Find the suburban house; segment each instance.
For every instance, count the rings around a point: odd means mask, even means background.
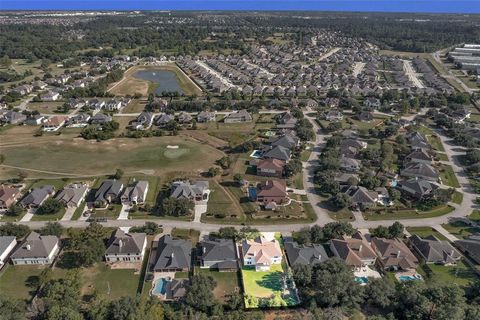
[[[90,115],[89,115],[85,113],[81,113],[73,116],[68,119],[65,125],[69,127],[82,127],[87,126],[90,119],[91,118]]]
[[[62,127],[66,122],[69,118],[66,116],[52,116],[42,123],[42,130],[44,131],[53,132],[51,131],[56,131]]]
[[[281,178],[283,175],[284,170],[285,162],[281,160],[273,158],[269,158],[265,159],[262,159],[256,162],[256,174],[260,176],[275,177]]]
[[[114,179],[110,179],[102,182],[102,183],[98,190],[96,191],[94,199],[95,199],[95,203],[104,207],[111,203],[116,201],[119,197],[124,187],[122,182]]]
[[[1,184],[3,185],[0,185],[0,210],[5,210],[9,208],[10,206],[16,202],[20,195],[20,189],[17,188],[13,186],[5,185]]]
[[[371,265],[375,263],[377,256],[375,252],[371,247],[368,242],[363,235],[359,231],[351,237],[343,237],[343,239],[332,239],[330,242],[330,248],[333,254],[337,257],[343,260],[349,266],[350,266],[356,270],[359,270],[363,267]]]
[[[397,238],[391,239],[380,238],[374,237],[371,241],[371,245],[373,250],[377,253],[379,259],[377,260],[383,269],[388,270],[392,270],[396,271],[403,270],[403,271],[414,270],[416,269],[419,263],[418,259],[416,257],[410,250],[403,241]]]
[[[328,121],[342,121],[344,116],[343,115],[340,111],[336,110],[331,110],[325,114],[325,119]]]
[[[194,201],[201,201],[208,200],[208,196],[210,191],[209,188],[209,181],[197,181],[192,184],[189,182],[180,181],[176,181],[172,183],[172,184],[170,197],[178,199],[188,199]]]
[[[21,95],[25,95],[31,93],[33,91],[34,87],[32,85],[24,84],[26,85],[21,85],[13,89],[12,90],[12,91],[17,93]]]
[[[424,149],[431,149],[431,147],[427,140],[423,135],[418,132],[415,131],[410,133],[406,135],[406,139],[407,141],[411,146],[413,150]]]
[[[19,112],[18,112],[10,110],[0,116],[0,123],[15,124],[19,124],[27,120],[27,116]]]
[[[122,101],[120,100],[112,99],[105,103],[104,108],[110,111],[115,111],[120,110],[122,106]]]
[[[45,117],[39,114],[34,114],[36,115],[32,115],[28,116],[25,122],[26,125],[33,125],[31,126],[41,125],[46,119]]]
[[[364,122],[368,122],[372,121],[374,117],[372,112],[362,111],[364,112],[360,112],[357,116],[358,120]]]
[[[147,181],[136,181],[131,185],[127,186],[124,192],[121,197],[121,202],[123,203],[127,203],[132,205],[135,204],[142,204],[145,202],[149,187],[149,182]]]
[[[58,92],[50,91],[39,96],[42,101],[56,101],[60,98],[60,94]]]
[[[177,119],[178,123],[183,124],[188,124],[192,123],[193,119],[193,117],[189,114],[185,112],[181,112],[177,117]]]
[[[206,268],[215,269],[219,271],[238,271],[238,265],[235,245],[232,239],[212,239],[210,240],[206,240],[199,243],[198,258],[200,262],[202,268]]]
[[[429,181],[421,179],[411,178],[413,179],[398,181],[397,187],[402,193],[404,195],[415,200],[420,200],[429,196],[439,187]]]
[[[356,172],[360,170],[361,166],[361,162],[358,160],[353,158],[342,156],[340,160],[340,168],[343,170],[350,172]]]
[[[229,114],[224,118],[224,123],[233,123],[250,122],[253,120],[252,116],[249,114],[247,110],[243,109]]]
[[[379,108],[381,105],[381,100],[375,97],[367,97],[364,101],[364,106],[368,107],[369,108]]]
[[[96,114],[90,118],[90,123],[93,124],[104,124],[112,121],[113,119],[111,116],[103,114],[104,113],[98,113]]]
[[[152,125],[153,123],[154,117],[153,113],[149,112],[141,112],[136,119],[131,122],[129,126],[133,129],[136,130],[145,130],[149,129]]]
[[[174,239],[169,235],[164,235],[159,240],[156,249],[156,257],[153,269],[156,272],[166,272],[189,271],[191,266],[191,257],[192,245],[190,241],[179,239]]]
[[[431,181],[437,181],[439,177],[437,172],[431,165],[419,162],[411,162],[406,164],[404,168],[400,171],[400,175],[404,177],[411,178],[419,178]]]
[[[154,119],[156,125],[160,127],[164,127],[170,122],[175,120],[175,116],[171,114],[167,114],[165,113],[156,117],[155,120]]]
[[[277,128],[280,129],[285,129],[283,128],[289,129],[293,129],[295,128],[298,121],[290,112],[286,112],[282,114],[280,114],[277,118]]]
[[[291,156],[291,152],[289,148],[282,146],[279,145],[275,146],[268,146],[262,150],[263,159],[264,158],[268,158],[277,159],[282,161],[287,162],[290,160]]]
[[[412,163],[410,162],[417,163],[423,163],[429,165],[433,164],[433,157],[424,149],[417,149],[412,152],[408,155],[406,156],[405,161],[407,163]]]
[[[415,250],[426,263],[430,263],[446,265],[454,265],[461,259],[461,255],[448,241],[444,240],[440,240],[432,235],[425,238],[422,238],[416,235],[414,235],[409,238],[412,246]]]
[[[12,263],[15,265],[32,265],[30,264],[44,265],[51,264],[54,260],[59,251],[60,239],[55,236],[42,236],[35,232],[31,232],[28,236],[15,251],[11,256]]]
[[[277,264],[281,264],[282,260],[282,252],[279,244],[277,240],[267,240],[263,235],[253,240],[242,240],[242,246],[243,262],[244,266],[254,266],[256,271],[268,271],[272,265]]]
[[[120,229],[117,229],[112,235],[108,242],[108,246],[105,253],[105,258],[107,263],[122,262],[140,262],[143,260],[146,248],[147,242],[147,237],[145,233],[126,233]]]
[[[475,262],[480,263],[480,236],[476,234],[470,236],[465,239],[455,241],[456,246],[465,256],[470,258],[475,261]]]
[[[215,114],[214,112],[202,111],[197,116],[197,122],[202,123],[208,122],[215,121]]]
[[[288,261],[290,266],[292,267],[299,264],[304,265],[312,265],[326,261],[329,258],[323,246],[320,244],[300,245],[296,242],[292,240],[285,240],[284,246]]]
[[[15,247],[17,243],[16,238],[15,236],[0,236],[0,271],[4,265],[8,260],[8,257]]]
[[[285,181],[281,180],[268,180],[260,182],[257,186],[256,191],[256,201],[263,203],[264,205],[268,205],[272,203],[279,204],[284,203],[287,199],[286,185]]]
[[[20,201],[20,205],[25,208],[37,208],[42,205],[45,200],[50,196],[54,194],[55,192],[54,186],[50,185],[45,185],[43,186],[34,188]]]
[[[351,199],[351,207],[368,207],[375,206],[378,199],[378,193],[374,191],[371,191],[362,186],[349,186],[344,188],[343,192]]]
[[[72,184],[64,187],[55,198],[61,202],[67,207],[78,207],[83,200],[84,200],[86,195],[88,191],[88,187],[86,184],[76,183],[77,184]]]
[[[272,138],[271,142],[270,140],[270,145],[273,146],[281,146],[290,149],[292,149],[296,147],[300,144],[300,139],[293,134],[284,134],[280,136]]]

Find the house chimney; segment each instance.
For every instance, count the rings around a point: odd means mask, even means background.
[[[26,244],[26,250],[29,251],[31,250],[31,245],[30,244]]]
[[[122,248],[123,246],[123,242],[121,238],[119,241],[119,247]]]
[[[454,254],[454,250],[452,248],[450,255],[452,258]]]
[[[172,251],[171,256],[172,260],[174,257],[174,253]]]
[[[202,251],[204,255],[206,252],[206,248],[204,247],[202,247]]]
[[[360,243],[359,250],[357,251],[361,252],[363,247],[362,243],[361,245]]]
[[[401,252],[399,249],[397,252],[397,258],[400,258]]]

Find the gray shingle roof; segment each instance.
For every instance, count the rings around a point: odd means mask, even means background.
[[[59,238],[55,236],[42,236],[35,232],[31,232],[28,237],[24,240],[19,248],[13,253],[11,257],[15,259],[28,258],[46,258],[51,253],[54,248],[59,242]]]
[[[121,229],[117,229],[112,235],[109,241],[108,247],[106,251],[106,255],[123,254],[139,254],[141,253],[146,241],[146,233],[131,233],[127,234],[123,231]]]
[[[201,256],[204,261],[209,261],[236,260],[236,254],[234,245],[233,240],[229,239],[215,239],[213,240],[207,240],[200,243]]]
[[[326,261],[329,258],[323,246],[319,244],[304,245],[300,245],[293,241],[286,241],[284,245],[288,260],[291,266],[298,264],[310,265]]]
[[[417,249],[427,262],[440,263],[453,263],[457,260],[461,258],[460,253],[447,241],[442,241],[432,235],[423,239],[416,235],[409,238],[413,246]]]
[[[173,239],[170,235],[166,235],[160,238],[156,251],[156,262],[154,268],[156,270],[173,269],[171,270],[190,268],[191,262],[191,252],[192,246],[191,242],[186,240],[180,239]]]
[[[37,206],[41,205],[44,200],[51,194],[53,194],[55,188],[51,185],[45,185],[40,187],[32,189],[30,193],[25,196],[19,203],[23,206]]]

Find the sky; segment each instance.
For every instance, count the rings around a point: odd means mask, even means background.
[[[317,11],[350,11],[373,12],[421,12],[444,13],[480,13],[480,0],[338,0],[334,1],[330,0],[85,0],[81,1],[77,0],[0,0],[0,10],[294,10]]]

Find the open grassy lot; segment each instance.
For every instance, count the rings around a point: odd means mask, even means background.
[[[151,82],[137,78],[133,75],[138,71],[143,70],[166,70],[174,72],[177,80],[185,95],[201,95],[202,91],[198,88],[190,78],[183,73],[175,63],[169,63],[157,66],[135,66],[126,71],[124,75],[124,78],[110,87],[110,93],[117,95],[135,95],[137,92],[143,96],[146,96],[155,89],[155,85]]]
[[[57,221],[61,219],[64,215],[66,210],[63,206],[57,213],[51,214],[40,215],[38,214],[34,214],[31,220],[32,221]]]
[[[206,170],[212,165],[215,160],[221,158],[223,153],[207,145],[201,144],[187,137],[179,136],[168,136],[143,139],[126,139],[120,138],[101,142],[81,140],[73,140],[67,141],[59,140],[33,144],[26,148],[15,146],[2,147],[2,152],[6,158],[4,164],[19,167],[43,171],[64,173],[82,176],[95,175],[104,175],[114,172],[116,168],[120,168],[127,172],[137,172],[141,170],[153,170],[157,173],[179,171],[195,173]],[[168,149],[167,145],[177,145],[179,149]]]
[[[255,271],[255,268],[249,267],[243,267],[241,272],[243,281],[246,308],[258,307],[250,301],[249,297],[256,297],[259,301],[259,305],[267,305],[271,307],[280,306],[293,306],[298,304],[299,302],[296,296],[290,295],[286,296],[282,295],[283,291],[282,278],[284,271],[282,265],[272,265],[269,271]],[[276,301],[271,301],[274,295],[277,297]]]
[[[455,266],[447,266],[431,264],[426,265],[421,267],[426,270],[427,276],[427,282],[432,283],[439,284],[456,284],[460,286],[469,286],[474,282],[478,280],[478,276],[464,263],[461,261]],[[429,277],[427,271],[429,268],[432,272]]]
[[[413,235],[417,235],[423,238],[428,236],[432,235],[436,237],[441,240],[447,240],[445,237],[431,227],[407,227],[407,231],[411,233]]]
[[[83,295],[89,295],[96,292],[110,301],[125,296],[135,297],[137,291],[139,280],[139,275],[135,274],[133,269],[110,269],[105,263],[98,263],[94,266],[86,269],[82,269],[81,273],[83,284],[81,291]]]
[[[213,292],[216,299],[220,300],[220,301],[224,302],[229,295],[240,290],[239,287],[239,283],[238,276],[237,272],[222,272],[214,271],[207,269],[197,268],[199,273],[207,276],[211,276],[216,282],[216,286]]]
[[[234,203],[235,199],[231,199],[231,195],[227,194],[227,190],[223,187],[215,180],[210,180],[210,187],[211,192],[209,198],[207,209],[206,218],[210,216],[214,216],[218,218],[225,218],[226,222],[231,223],[232,219],[240,221],[244,219],[244,215],[243,211],[239,210],[239,206]]]
[[[411,210],[399,210],[397,211],[393,209],[391,211],[379,210],[364,212],[362,213],[365,219],[370,220],[387,220],[410,219],[422,219],[436,217],[444,215],[450,213],[455,209],[453,207],[446,205],[434,208],[429,211],[418,211],[413,209]]]
[[[455,191],[452,196],[452,202],[457,204],[461,204],[463,200],[463,195],[464,197],[463,193],[459,192],[460,191]]]
[[[480,221],[480,210],[475,210],[467,217],[470,219],[474,221]]]
[[[460,187],[460,185],[452,167],[449,165],[442,164],[439,170],[440,177],[442,181],[442,183],[446,185],[451,187],[458,188]]]
[[[144,110],[146,102],[145,100],[133,99],[123,110],[122,108],[122,113],[136,113],[141,112]]]

